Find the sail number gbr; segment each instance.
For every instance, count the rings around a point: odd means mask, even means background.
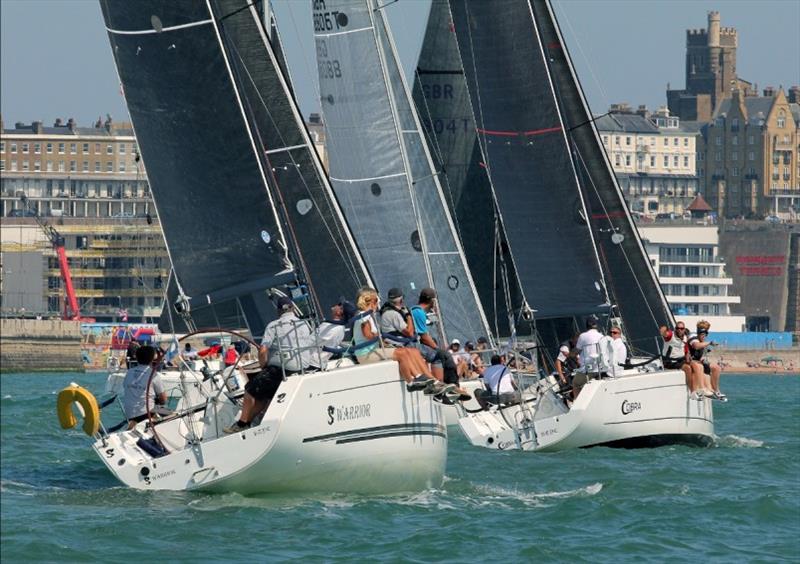
[[[327,46],[325,40],[317,39],[316,44],[318,67],[319,75],[321,79],[328,79],[341,78],[342,74],[340,63],[338,59],[329,59]]]

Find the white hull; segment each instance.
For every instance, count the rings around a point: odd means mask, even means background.
[[[136,489],[233,491],[244,493],[289,491],[383,493],[420,490],[441,485],[446,464],[447,434],[440,406],[422,393],[408,393],[398,375],[397,363],[389,361],[365,366],[353,366],[292,377],[283,382],[261,423],[242,432],[225,436],[221,429],[236,420],[239,409],[223,392],[195,414],[157,424],[155,429],[169,454],[154,459],[136,444],[142,434],[150,436],[143,421],[132,431],[118,432],[95,442],[93,448],[111,471],[123,484]],[[192,442],[193,431],[199,439]]]
[[[462,412],[459,421],[460,428],[473,445],[502,450],[517,449],[548,452],[603,445],[625,447],[656,446],[675,443],[706,445],[713,443],[714,431],[712,402],[708,398],[700,401],[690,399],[682,370],[641,373],[630,371],[619,377],[589,380],[570,409],[549,389],[538,394],[527,390],[523,395],[524,404],[471,413]]]

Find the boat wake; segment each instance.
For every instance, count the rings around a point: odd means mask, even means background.
[[[725,435],[727,436],[717,438],[717,445],[721,447],[744,448],[759,448],[764,446],[764,441],[742,437],[735,435]]]

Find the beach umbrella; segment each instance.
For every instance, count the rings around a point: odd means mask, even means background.
[[[779,357],[770,355],[761,359],[761,362],[770,363],[770,362],[783,363],[783,359]]]

